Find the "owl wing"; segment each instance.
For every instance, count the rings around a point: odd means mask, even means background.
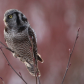
[[[43,60],[40,55],[40,54],[37,53],[37,47],[36,38],[34,30],[30,27],[28,29],[29,38],[32,39],[33,47],[34,58],[36,59],[36,57],[38,61],[39,60],[41,62],[43,62]]]

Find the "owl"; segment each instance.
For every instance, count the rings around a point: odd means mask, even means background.
[[[16,9],[9,9],[11,10],[7,10],[4,15],[4,22],[5,26],[4,31],[4,37],[8,47],[9,48],[14,52],[12,53],[14,57],[19,58],[26,66],[29,72],[32,76],[35,76],[37,72],[38,76],[40,76],[41,75],[39,70],[38,67],[38,62],[39,60],[42,64],[43,63],[43,59],[41,58],[40,54],[38,54],[37,48],[37,44],[35,32],[34,31],[31,27],[27,19],[24,14],[20,11]]]

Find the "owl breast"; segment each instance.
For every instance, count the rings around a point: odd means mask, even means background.
[[[6,42],[9,48],[13,50],[14,51],[16,55],[20,57],[20,59],[30,62],[33,62],[33,57],[34,59],[33,53],[33,49],[31,45],[31,41],[32,42],[29,38],[28,33],[27,35],[27,30],[26,29],[23,31],[18,33],[14,31],[9,32],[11,33],[6,33],[5,31],[4,35],[6,40]]]

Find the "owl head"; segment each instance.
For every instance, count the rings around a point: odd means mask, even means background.
[[[15,29],[22,27],[28,26],[28,22],[26,17],[24,16],[26,15],[21,14],[23,13],[18,10],[14,9],[9,9],[11,10],[7,10],[4,15],[4,23],[6,27],[12,29],[12,28]]]

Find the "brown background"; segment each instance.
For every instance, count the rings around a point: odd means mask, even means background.
[[[82,28],[80,30],[79,36],[75,49],[71,58],[71,65],[69,69],[65,79],[64,84],[84,84],[84,0],[0,0],[0,41],[1,41],[5,44],[4,36],[3,34],[4,26],[3,19],[5,11],[9,9],[17,9],[21,11],[25,14],[29,21],[33,29],[35,30],[37,37],[38,51],[41,55],[44,60],[44,62],[43,64],[39,63],[39,68],[41,72],[42,75],[40,79],[41,80],[41,84],[61,84],[62,79],[66,68],[69,56],[69,48],[72,49],[76,35],[78,27]],[[7,62],[2,54],[1,50],[0,53],[0,78],[1,76],[4,80],[5,84],[24,84],[24,83],[13,71],[10,67],[9,67]],[[27,81],[28,84],[35,84],[35,78],[30,75],[26,69],[25,65],[17,59],[13,57],[11,53],[8,50],[4,49],[3,49],[7,57],[12,65],[19,74],[19,72],[21,73],[23,78]],[[2,82],[0,79],[0,84],[2,84]],[[0,46],[2,46],[1,43]]]

